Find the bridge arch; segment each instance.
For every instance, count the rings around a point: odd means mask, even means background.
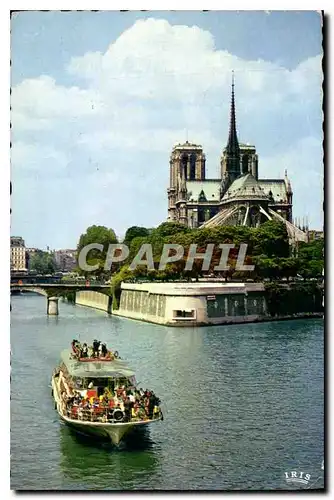
[[[36,293],[44,296],[48,296],[48,294],[46,290],[40,287],[22,287],[18,286],[16,287],[11,287],[11,292],[25,292]]]

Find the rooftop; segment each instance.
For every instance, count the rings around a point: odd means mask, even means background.
[[[102,361],[98,360],[93,362],[84,362],[72,359],[70,350],[64,350],[61,354],[61,358],[67,368],[70,375],[74,377],[87,378],[101,378],[106,377],[117,378],[124,377],[128,378],[135,375],[133,371],[128,367],[124,361],[118,359],[111,361]]]
[[[236,179],[230,186],[222,199],[223,202],[240,199],[261,200],[269,200],[269,196],[265,192],[260,183],[256,180],[252,174],[248,173]]]
[[[176,296],[203,296],[215,294],[245,293],[248,292],[263,291],[265,286],[261,283],[250,283],[224,282],[218,283],[214,281],[210,281],[208,282],[190,282],[160,283],[156,282],[134,283],[129,283],[123,282],[121,286],[122,290],[131,290],[144,291],[150,294],[156,294]]]
[[[220,201],[220,187],[221,181],[217,180],[210,180],[208,184],[207,180],[202,181],[194,180],[186,181],[186,185],[188,194],[188,201],[205,201],[209,202],[213,201],[218,202]]]
[[[179,143],[173,146],[173,151],[176,150],[180,149],[181,150],[187,149],[192,150],[196,149],[197,150],[202,150],[202,146],[197,144],[191,143],[190,144],[187,140],[184,144]]]

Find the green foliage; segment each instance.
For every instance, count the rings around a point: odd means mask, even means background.
[[[153,230],[142,227],[134,226],[127,230],[124,242],[129,248],[129,257],[121,264],[113,266],[114,275],[113,286],[114,306],[118,306],[118,301],[120,294],[120,284],[125,279],[169,280],[197,278],[203,275],[201,260],[195,260],[192,271],[184,271],[190,244],[197,244],[197,253],[204,252],[208,243],[215,243],[210,269],[203,274],[213,273],[217,276],[227,279],[235,279],[278,280],[283,278],[288,281],[300,274],[307,279],[321,275],[323,264],[323,240],[317,240],[299,245],[297,256],[291,257],[288,236],[284,223],[272,220],[267,222],[256,228],[251,228],[244,226],[222,226],[211,228],[201,228],[191,229],[181,224],[174,222],[165,222]],[[106,247],[111,243],[116,243],[116,238],[113,231],[100,226],[93,226],[80,238],[78,249],[87,244],[94,242],[103,243]],[[164,271],[158,271],[159,264],[164,244],[178,244],[184,248],[184,257],[179,261],[168,265]],[[155,271],[148,271],[146,266],[139,266],[133,273],[129,269],[129,265],[138,253],[143,244],[152,244],[153,258],[155,266]],[[213,268],[219,264],[221,251],[218,244],[234,244],[235,248],[230,251],[228,264],[233,269],[217,273]],[[252,272],[246,271],[236,271],[235,267],[239,246],[242,242],[248,244],[245,264],[254,264],[256,269]],[[100,263],[99,271],[92,273],[100,278],[109,277],[110,273],[103,271],[104,257],[103,253],[93,251],[87,260],[90,265]],[[83,273],[89,278],[89,273]]]
[[[135,237],[131,242],[129,246],[129,256],[127,260],[130,263],[137,254],[143,244],[147,243],[151,241],[150,237]]]
[[[298,247],[298,257],[297,257],[299,265],[298,268],[298,273],[304,278],[316,278],[321,276],[324,266],[324,239],[316,240],[307,243],[301,242]]]
[[[70,291],[66,291],[62,293],[62,297],[64,297],[67,301],[71,303],[75,303],[76,293],[75,291],[71,290]]]
[[[252,255],[265,255],[268,257],[281,257],[285,258],[289,257],[290,251],[287,231],[285,225],[280,222],[271,220],[273,221],[268,221],[256,228],[251,230],[250,237]]]
[[[297,258],[291,257],[286,258],[276,259],[277,263],[279,267],[279,276],[287,279],[296,277],[297,274],[300,266],[300,264]]]
[[[324,239],[319,239],[306,243],[301,241],[298,246],[298,257],[302,260],[323,260],[324,254]]]
[[[81,235],[78,243],[77,248],[78,253],[86,246],[90,244],[102,244],[104,248],[102,252],[96,249],[92,249],[88,254],[90,258],[101,258],[101,255],[106,256],[109,244],[117,243],[117,239],[115,234],[113,230],[108,228],[104,226],[98,226],[94,225],[89,227],[88,227],[85,233]]]
[[[77,276],[70,274],[71,275],[66,275],[61,277],[61,283],[64,283],[71,282],[76,279],[77,279]]]
[[[91,275],[97,276],[100,278],[110,277],[110,272],[106,272],[103,270],[109,245],[117,243],[117,239],[114,231],[103,226],[98,226],[94,225],[89,227],[88,227],[85,233],[81,235],[77,247],[77,255],[79,256],[81,250],[88,245],[93,244],[99,244],[103,245],[103,250],[93,249],[88,252],[87,257],[87,264],[92,265],[98,264],[99,268],[95,271],[86,271],[78,269],[79,273],[87,277]]]
[[[165,238],[163,237],[182,233],[186,233],[191,231],[191,229],[184,225],[176,222],[164,222],[152,231],[152,236],[154,237]]]
[[[133,239],[139,237],[144,237],[144,238],[148,237],[150,233],[149,229],[148,229],[144,227],[132,226],[126,232],[125,237],[123,242],[124,244],[129,246]]]
[[[133,272],[129,270],[128,265],[123,265],[120,270],[113,276],[111,284],[111,290],[113,299],[112,302],[112,309],[118,309],[119,307],[119,302],[121,294],[121,283],[126,280],[133,277]]]
[[[255,270],[255,274],[258,278],[263,279],[268,279],[270,280],[286,278],[288,280],[292,278],[296,277],[299,269],[299,263],[298,259],[291,257],[286,258],[274,257],[270,258],[265,255],[261,255],[254,258]]]
[[[56,267],[55,262],[53,256],[47,252],[42,251],[38,249],[35,253],[30,256],[29,261],[29,271],[35,271],[39,274],[54,274]]]
[[[306,283],[295,283],[288,285],[280,285],[276,283],[266,283],[265,286],[266,299],[269,313],[273,316],[295,314],[307,312],[322,312],[322,291],[318,284],[314,282],[308,282]]]

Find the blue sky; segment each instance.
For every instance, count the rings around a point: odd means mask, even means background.
[[[108,12],[24,12],[15,14],[11,21],[12,115],[12,222],[11,233],[23,236],[28,246],[59,248],[75,247],[80,235],[89,225],[100,224],[112,227],[120,237],[131,225],[156,226],[167,218],[167,190],[169,179],[169,155],[174,144],[186,140],[202,144],[207,157],[207,177],[218,177],[220,156],[228,135],[231,70],[235,70],[236,88],[237,127],[240,141],[255,144],[259,157],[259,175],[265,178],[282,177],[287,168],[294,193],[294,217],[308,216],[312,228],[322,229],[323,179],[321,85],[321,18],[316,12]]]

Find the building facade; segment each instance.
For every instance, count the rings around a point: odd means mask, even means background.
[[[10,265],[11,267],[11,271],[27,271],[27,255],[24,241],[22,237],[17,237],[13,236],[15,237],[11,237],[11,261]]]
[[[54,251],[54,258],[57,269],[62,272],[71,272],[75,268],[77,264],[76,257],[76,250],[68,249],[61,249],[63,250],[58,250]]]
[[[210,179],[206,178],[205,154],[201,145],[188,143],[175,145],[170,156],[170,184],[167,191],[168,197],[168,220],[178,222],[194,228],[199,227],[211,227],[219,225],[243,225],[255,227],[268,220],[274,219],[282,221],[286,224],[290,240],[307,241],[307,233],[293,224],[292,213],[293,194],[291,184],[286,171],[283,179],[259,179],[259,161],[255,146],[245,143],[239,143],[236,126],[236,119],[234,81],[232,81],[232,90],[229,132],[227,144],[223,150],[220,161],[220,178]]]

